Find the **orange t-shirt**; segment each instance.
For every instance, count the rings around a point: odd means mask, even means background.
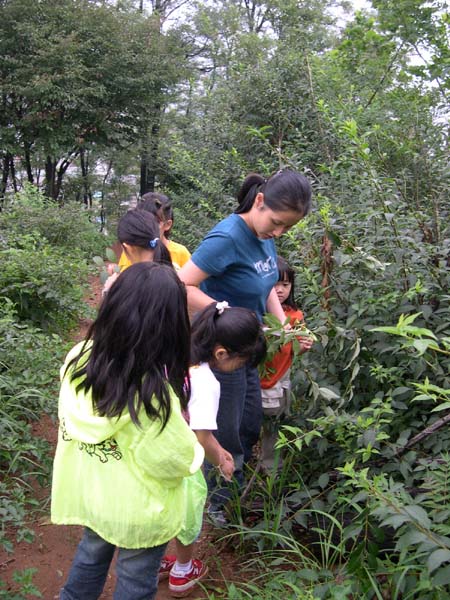
[[[266,374],[260,381],[262,389],[267,389],[273,387],[283,376],[291,366],[293,357],[292,342],[289,342],[282,347],[275,355],[272,360],[267,362],[265,365]],[[304,318],[302,311],[289,308],[284,309],[285,315],[289,319],[289,323],[294,326],[298,321],[302,322]]]

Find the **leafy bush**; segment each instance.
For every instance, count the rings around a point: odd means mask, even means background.
[[[31,388],[38,389],[45,396],[39,396],[35,401],[29,400],[25,408],[40,411],[44,410],[53,414],[56,405],[54,401],[58,383],[58,373],[67,345],[57,334],[47,334],[29,324],[20,323],[12,302],[4,299],[0,299],[0,376],[1,388],[9,394],[25,391]]]
[[[29,236],[39,241],[34,246],[46,243],[51,246],[63,249],[67,255],[79,256],[83,260],[88,261],[92,255],[102,253],[105,246],[109,244],[109,240],[97,230],[95,224],[90,221],[90,213],[79,203],[67,204],[61,206],[45,197],[33,186],[27,185],[22,192],[17,194],[0,215],[0,246],[17,247],[17,240]]]
[[[85,311],[82,282],[87,280],[89,269],[86,259],[99,247],[104,248],[105,238],[98,234],[79,209],[72,208],[64,210],[44,199],[30,187],[0,214],[0,259],[2,263],[0,274],[0,429],[0,466],[3,476],[0,486],[0,513],[1,517],[0,542],[7,550],[12,550],[12,538],[31,540],[34,534],[26,525],[28,510],[38,507],[38,502],[33,499],[35,483],[48,484],[51,470],[51,455],[48,442],[33,435],[32,422],[39,419],[44,412],[55,414],[57,407],[58,372],[66,347],[60,336],[65,335]]]
[[[42,594],[33,583],[33,577],[36,572],[36,568],[28,568],[21,571],[15,571],[13,575],[13,582],[14,580],[16,590],[14,592],[10,589],[5,589],[6,585],[0,579],[0,599],[7,600],[28,600],[31,596],[33,597],[42,598]]]
[[[11,550],[13,544],[7,535],[9,527],[14,526],[16,539],[30,539],[33,533],[24,525],[28,509],[37,505],[32,498],[32,484],[36,481],[43,485],[49,482],[51,459],[49,444],[33,435],[31,423],[40,418],[44,412],[55,415],[57,407],[57,394],[58,370],[66,348],[59,336],[46,334],[32,326],[18,322],[12,303],[4,300],[0,306],[0,417],[0,468],[3,476],[0,486],[0,512],[2,525],[0,531],[0,542],[6,549]]]
[[[380,390],[358,410],[350,409],[352,398],[344,400],[327,388],[319,390],[316,407],[306,406],[282,428],[279,444],[285,454],[282,471],[265,478],[254,472],[254,481],[242,506],[236,508],[235,522],[247,524],[241,535],[246,545],[268,553],[263,563],[270,564],[270,553],[279,548],[288,555],[294,550],[298,554],[296,570],[302,572],[306,582],[314,583],[311,588],[315,598],[345,598],[347,594],[367,598],[407,598],[421,600],[438,600],[445,598],[450,585],[449,471],[450,423],[450,389],[432,383],[427,377],[422,383],[411,381],[415,363],[423,363],[440,380],[449,374],[441,369],[450,356],[450,337],[444,336],[439,339],[432,331],[414,324],[417,315],[400,318],[397,326],[381,327],[377,331],[395,336],[388,345],[407,367],[401,375],[409,377],[400,388],[396,377],[383,394],[384,377],[380,379]],[[292,570],[284,558],[277,562]]]
[[[0,297],[8,298],[15,306],[19,320],[28,321],[43,329],[62,332],[73,326],[84,309],[82,303],[83,289],[78,283],[87,279],[88,267],[81,259],[81,255],[67,256],[65,250],[46,245],[36,250],[31,250],[20,248],[10,248],[0,251],[0,259],[2,266],[0,273]]]

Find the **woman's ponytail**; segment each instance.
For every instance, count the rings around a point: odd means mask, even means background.
[[[305,175],[289,169],[283,169],[275,173],[267,179],[257,174],[251,174],[246,177],[238,193],[237,198],[239,206],[235,211],[236,214],[242,214],[250,211],[259,192],[264,193],[264,204],[273,211],[292,211],[300,213],[303,217],[307,215],[311,208],[311,185]]]
[[[249,212],[253,205],[257,194],[264,190],[266,179],[260,175],[253,172],[246,177],[238,193],[237,198],[239,206],[235,211],[236,214],[241,214]]]

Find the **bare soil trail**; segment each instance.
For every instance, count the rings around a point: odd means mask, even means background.
[[[37,569],[33,579],[34,584],[41,593],[44,600],[53,600],[59,598],[59,591],[64,583],[82,531],[82,527],[72,526],[51,525],[49,516],[50,508],[49,498],[50,488],[37,490],[37,495],[42,504],[42,512],[30,519],[27,524],[35,533],[35,540],[31,543],[25,542],[15,543],[13,555],[0,550],[0,579],[5,582],[12,598],[20,587],[14,581],[14,572],[32,568]],[[198,587],[188,596],[193,600],[207,599],[209,595],[207,590],[214,591],[217,597],[225,597],[219,593],[224,589],[224,581],[234,579],[233,574],[237,568],[237,560],[225,542],[220,540],[221,532],[206,523],[197,544],[196,558],[207,561],[209,569],[208,578],[204,580],[204,588]],[[57,439],[57,422],[45,414],[33,427],[33,433],[38,437],[46,439],[50,443],[53,453]],[[90,306],[97,307],[101,296],[101,286],[97,275],[90,278],[90,292],[85,300]],[[114,565],[110,570],[101,600],[112,600],[115,581]],[[167,580],[160,583],[156,600],[171,600]],[[91,322],[83,320],[74,336],[74,341],[82,340]],[[169,543],[169,553],[173,547]]]

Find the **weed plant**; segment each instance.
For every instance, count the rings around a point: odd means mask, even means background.
[[[12,550],[11,534],[18,540],[32,538],[32,533],[24,524],[29,510],[37,508],[38,504],[33,500],[34,484],[44,485],[48,483],[51,465],[51,452],[47,442],[33,435],[31,424],[45,413],[55,415],[56,409],[58,370],[65,348],[61,338],[55,334],[50,336],[32,326],[19,323],[11,301],[5,301],[2,305],[3,315],[0,319],[0,438],[0,467],[3,476],[0,485],[0,511],[1,517],[0,544],[8,550]]]
[[[251,596],[266,600],[278,594],[290,598],[342,599],[351,597],[365,599],[438,600],[450,598],[450,459],[447,424],[450,420],[450,394],[448,388],[436,385],[426,379],[423,383],[410,383],[413,395],[409,404],[409,431],[401,431],[407,422],[402,405],[396,404],[395,396],[377,396],[356,414],[328,407],[324,416],[296,421],[302,425],[285,425],[280,432],[278,445],[283,457],[279,470],[269,475],[262,475],[258,464],[252,476],[252,481],[240,503],[236,498],[233,519],[235,525],[228,535],[236,540],[235,545],[248,557],[249,580],[244,584],[234,582],[230,594],[239,599]],[[383,332],[395,336],[397,351],[407,353],[409,362],[424,359],[431,371],[450,354],[450,339],[444,336],[439,338],[430,330],[414,325],[416,315],[400,318],[396,326],[380,328]]]
[[[2,263],[0,279],[0,466],[2,473],[0,488],[0,544],[8,551],[12,551],[14,540],[32,540],[33,533],[26,524],[29,520],[29,512],[40,508],[40,503],[34,499],[36,485],[48,485],[51,469],[51,451],[48,442],[33,435],[32,424],[44,414],[55,415],[57,408],[58,371],[68,346],[66,339],[70,330],[87,311],[82,299],[92,254],[104,249],[108,242],[89,221],[86,213],[78,206],[61,207],[45,199],[31,186],[8,203],[0,216],[0,259]],[[18,583],[32,595],[33,589],[30,572],[26,571]],[[4,597],[4,590],[0,590],[0,597]]]
[[[113,241],[103,235],[91,220],[91,213],[81,204],[77,202],[61,205],[47,198],[32,185],[26,184],[22,191],[8,199],[0,218],[0,231],[4,242],[10,240],[9,247],[18,247],[18,238],[35,239],[35,244],[46,244],[51,247],[61,249],[68,256],[79,256],[87,263],[93,255],[102,254],[104,247]]]

